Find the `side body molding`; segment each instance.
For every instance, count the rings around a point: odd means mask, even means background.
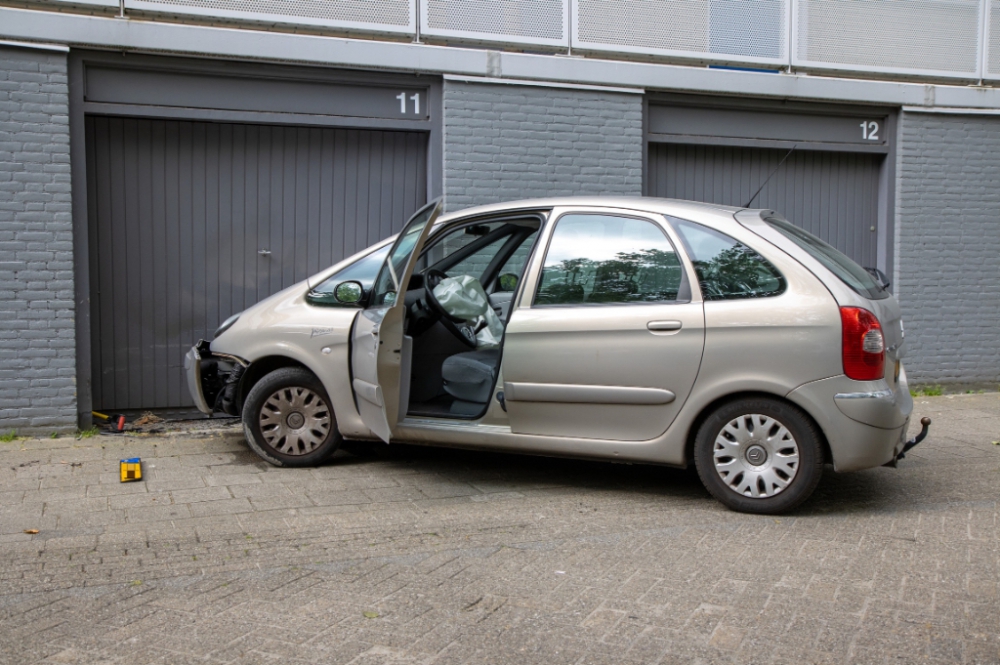
[[[652,405],[668,404],[675,400],[675,394],[669,390],[656,388],[612,386],[504,382],[505,399],[511,401],[590,404],[629,404]]]

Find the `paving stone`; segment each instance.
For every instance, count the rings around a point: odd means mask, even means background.
[[[920,398],[915,416],[932,414],[932,436],[896,468],[840,475],[827,471],[814,497],[794,514],[774,517],[732,514],[710,498],[690,471],[395,446],[374,458],[341,453],[319,469],[277,469],[253,459],[237,436],[155,437],[134,445],[129,439],[74,441],[72,449],[32,440],[0,449],[0,662],[101,663],[613,663],[984,663],[1000,663],[1000,517],[997,510],[1000,460],[1000,395]],[[148,479],[137,483],[117,483],[117,458],[142,450]],[[85,458],[92,469],[61,463]]]

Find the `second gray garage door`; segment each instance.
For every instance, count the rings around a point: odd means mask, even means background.
[[[91,299],[93,408],[111,410],[185,407],[192,404],[183,379],[183,354],[199,338],[209,338],[223,319],[398,230],[410,214],[426,202],[427,133],[417,132],[318,128],[89,116],[86,121]]]
[[[817,151],[793,151],[761,191],[752,207],[773,209],[791,221],[827,241],[864,266],[876,266],[878,245],[879,171],[884,156],[879,154]],[[789,151],[780,149],[672,144],[649,144],[647,191],[653,196],[701,201],[742,207]]]

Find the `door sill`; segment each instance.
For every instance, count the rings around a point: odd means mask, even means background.
[[[434,417],[423,417],[407,416],[398,424],[404,427],[418,429],[441,430],[471,430],[502,434],[511,434],[510,426],[483,424],[478,420],[472,421],[464,419],[454,419]]]

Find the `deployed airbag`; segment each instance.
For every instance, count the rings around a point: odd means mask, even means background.
[[[498,347],[503,334],[504,327],[489,303],[488,297],[477,279],[467,275],[442,279],[432,292],[444,310],[452,316],[469,322],[476,330],[477,348],[485,349]]]

